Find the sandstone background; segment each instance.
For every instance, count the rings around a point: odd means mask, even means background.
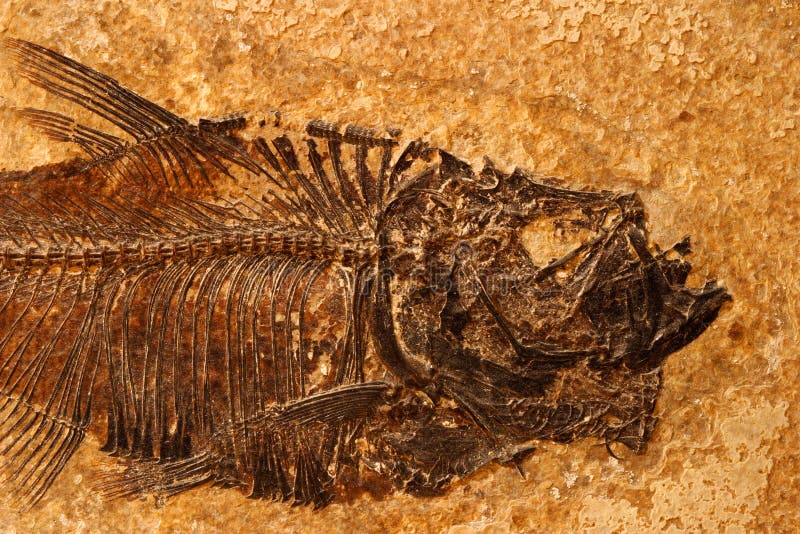
[[[199,1],[6,0],[0,7],[0,33],[47,45],[115,77],[143,95],[191,119],[247,110],[255,123],[279,110],[289,128],[315,118],[374,127],[401,127],[404,140],[421,137],[477,164],[485,153],[507,170],[515,165],[564,178],[571,186],[639,191],[647,206],[654,240],[666,245],[692,234],[697,279],[721,278],[735,299],[698,341],[668,359],[657,414],[662,418],[645,455],[616,461],[598,443],[544,444],[526,464],[527,481],[512,469],[494,466],[454,485],[446,496],[429,500],[402,495],[337,502],[320,511],[246,499],[236,491],[202,488],[174,498],[161,509],[146,501],[104,503],[90,491],[91,476],[112,463],[88,438],[40,506],[24,516],[0,508],[0,531],[150,532],[263,531],[300,532],[431,532],[792,531],[800,521],[798,302],[800,271],[797,259],[800,98],[800,3],[793,0],[659,2],[583,0],[523,1],[433,0],[372,2],[365,0],[230,0]],[[43,140],[9,113],[14,104],[67,109],[26,82],[17,82],[0,57],[0,168],[17,169],[69,157],[75,149]]]

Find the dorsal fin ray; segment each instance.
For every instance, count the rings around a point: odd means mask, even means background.
[[[79,145],[91,158],[106,157],[125,146],[125,141],[118,137],[77,123],[74,119],[58,113],[30,108],[24,108],[19,111],[20,115],[26,119],[28,123],[40,129],[51,139],[62,142],[71,142]]]
[[[112,78],[42,46],[22,40],[8,38],[3,42],[11,51],[18,63],[23,76],[36,85],[74,102],[114,123],[139,141],[157,136],[166,129],[188,126],[188,122],[158,105],[148,101],[120,84]]]
[[[244,116],[224,123],[221,128],[208,127],[207,120],[199,127],[124,87],[115,79],[44,47],[22,40],[7,38],[2,43],[10,51],[22,76],[34,84],[59,97],[72,102],[113,124],[131,137],[133,142],[129,143],[116,136],[78,124],[70,117],[47,111],[26,109],[23,113],[29,121],[56,140],[77,143],[91,155],[93,164],[102,166],[103,173],[127,180],[132,180],[165,189],[195,188],[200,181],[209,186],[214,185],[208,175],[212,172],[233,177],[227,163],[260,175],[264,169],[253,160],[238,140],[225,134],[233,127],[241,127]]]

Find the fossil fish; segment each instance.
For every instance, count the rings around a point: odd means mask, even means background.
[[[479,171],[443,150],[415,140],[400,146],[393,136],[313,120],[303,132],[242,139],[243,115],[190,122],[130,91],[111,78],[39,45],[9,38],[4,46],[27,81],[104,119],[108,129],[89,128],[62,114],[36,109],[19,110],[29,123],[55,141],[76,143],[88,156],[27,171],[0,173],[0,472],[10,500],[21,509],[39,502],[89,431],[105,437],[104,450],[119,460],[120,470],[101,476],[96,488],[108,497],[169,496],[205,484],[231,485],[249,496],[322,506],[367,476],[419,494],[433,494],[490,462],[519,464],[541,439],[568,442],[583,437],[641,452],[652,431],[662,361],[703,332],[730,296],[715,282],[687,288],[689,239],[663,251],[648,240],[642,203],[636,194],[578,191],[547,185],[523,170],[502,173],[488,159]]]

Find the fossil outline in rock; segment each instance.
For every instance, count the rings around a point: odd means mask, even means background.
[[[249,495],[322,506],[369,470],[409,491],[428,495],[490,462],[520,462],[542,438],[564,442],[591,436],[641,452],[656,422],[652,413],[660,385],[660,362],[704,331],[729,295],[713,281],[700,288],[687,288],[689,238],[664,251],[648,243],[642,201],[634,194],[576,191],[544,185],[523,170],[501,173],[488,159],[480,172],[442,150],[414,140],[398,151],[397,140],[364,128],[311,121],[303,133],[245,140],[236,135],[246,119],[238,115],[190,123],[93,70],[36,44],[8,38],[5,43],[23,78],[105,119],[116,132],[93,129],[59,113],[27,108],[19,112],[52,140],[77,143],[89,157],[0,176],[0,471],[16,506],[25,509],[40,500],[93,424],[107,423],[105,451],[120,458],[124,471],[103,476],[97,488],[109,497],[148,495],[164,498],[208,482],[238,487]]]

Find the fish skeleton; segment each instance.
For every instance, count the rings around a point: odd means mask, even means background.
[[[103,449],[118,460],[122,469],[100,476],[95,488],[107,498],[149,496],[162,499],[207,483],[235,487],[249,496],[321,506],[368,476],[420,495],[440,494],[455,477],[464,477],[490,462],[520,464],[542,439],[566,442],[589,437],[641,453],[657,421],[653,415],[664,359],[703,333],[730,296],[717,282],[687,287],[689,238],[664,251],[649,241],[643,204],[635,193],[580,191],[557,187],[522,169],[504,173],[487,158],[481,170],[419,139],[400,145],[397,136],[314,120],[301,132],[285,132],[271,139],[239,135],[247,118],[235,115],[191,123],[119,84],[116,80],[42,46],[13,38],[3,41],[22,78],[100,117],[110,126],[102,130],[83,125],[67,115],[28,107],[17,111],[51,140],[78,144],[87,157],[0,175],[0,475],[13,504],[24,510],[39,502],[89,431],[105,437]]]

